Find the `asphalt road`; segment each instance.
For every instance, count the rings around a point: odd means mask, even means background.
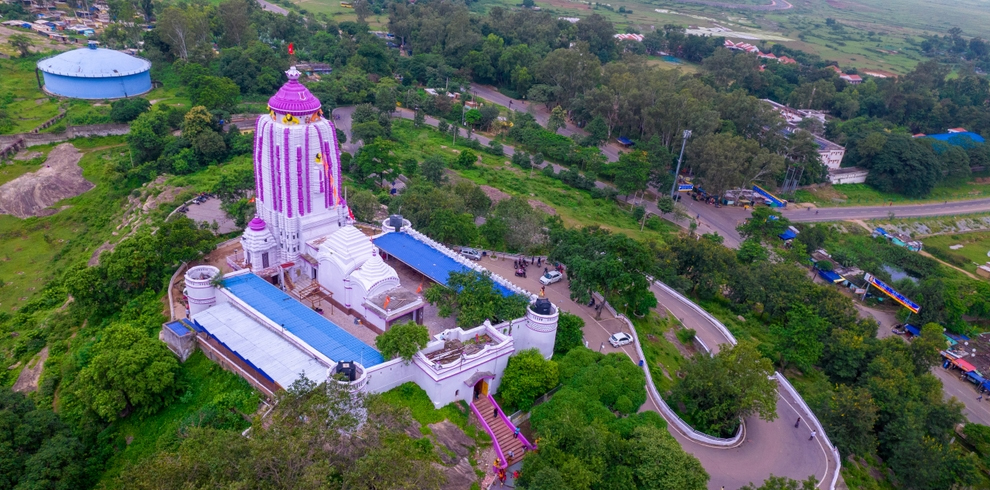
[[[685,450],[697,457],[711,477],[708,488],[715,490],[723,488],[737,489],[751,482],[759,484],[772,474],[802,480],[811,475],[824,482],[820,488],[825,488],[830,481],[835,465],[823,441],[818,438],[809,441],[810,429],[803,421],[797,429],[793,425],[799,416],[806,421],[809,415],[800,413],[797,402],[781,395],[778,399],[777,410],[779,418],[773,422],[765,422],[753,416],[745,421],[746,433],[744,443],[734,448],[709,447],[689,439],[668,424],[668,430]],[[545,287],[546,296],[561,309],[580,316],[585,320],[584,337],[589,348],[606,352],[623,352],[636,362],[639,358],[633,345],[614,348],[607,343],[608,337],[614,333],[627,330],[625,323],[604,312],[602,320],[597,320],[593,309],[570,299],[566,280]],[[653,290],[662,306],[689,328],[694,328],[704,343],[715,351],[728,340],[700,314],[673,296],[654,286]],[[528,277],[515,277],[511,259],[495,260],[485,257],[480,264],[532,293],[540,290],[539,277],[543,268],[530,265]],[[651,398],[647,396],[647,401],[640,410],[660,411]]]
[[[283,15],[287,15],[289,11],[281,7],[265,1],[266,0],[257,0],[261,6],[263,10],[271,11],[272,12]]]
[[[945,370],[940,365],[932,368],[932,373],[941,380],[943,387],[943,398],[947,400],[954,398],[964,404],[963,413],[970,422],[990,426],[990,398],[982,402],[977,400],[978,394],[974,384],[961,379],[959,370]],[[855,305],[862,318],[871,317],[880,322],[877,338],[883,338],[894,336],[890,328],[898,322],[892,312],[871,308],[861,304],[857,301]]]
[[[990,211],[990,198],[960,201],[948,201],[941,203],[884,206],[819,208],[811,211],[803,209],[785,209],[782,214],[792,221],[801,222],[836,221],[840,220],[859,219],[886,218],[892,214],[898,218],[907,218],[952,215],[969,214]]]

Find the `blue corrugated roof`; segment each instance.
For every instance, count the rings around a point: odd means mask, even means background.
[[[436,282],[446,286],[450,272],[465,272],[471,270],[450,257],[404,232],[390,232],[373,240],[374,244],[387,253]],[[510,296],[514,293],[504,286],[496,282],[494,287],[504,296]]]
[[[190,330],[179,321],[173,321],[165,324],[166,328],[170,329],[174,333],[180,337],[190,333]]]
[[[334,361],[354,361],[369,367],[385,362],[383,356],[377,351],[327,319],[288,295],[260,277],[250,273],[224,279],[225,287],[237,297],[277,324],[282,325],[285,329]]]
[[[984,143],[985,139],[978,134],[970,132],[960,132],[956,133],[948,133],[932,135],[927,135],[926,137],[946,142],[957,146],[968,147],[973,146],[973,143]]]
[[[833,271],[825,271],[819,269],[817,274],[824,279],[830,282],[834,283],[843,281],[845,279],[841,275]]]
[[[917,327],[913,325],[909,324],[905,324],[904,326],[907,331],[916,336],[920,336],[920,329]]]

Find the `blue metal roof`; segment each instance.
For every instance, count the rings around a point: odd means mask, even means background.
[[[165,324],[166,329],[167,328],[180,337],[190,333],[190,330],[179,321],[174,321]]]
[[[985,143],[985,139],[978,134],[970,132],[960,132],[956,133],[948,133],[932,135],[927,135],[926,137],[946,142],[950,144],[967,148],[971,146],[975,143]]]
[[[841,282],[845,280],[843,276],[833,271],[825,271],[819,269],[817,272],[819,276],[828,281],[834,283]]]
[[[904,324],[904,328],[913,335],[918,336],[920,336],[920,329],[917,327],[913,325],[909,324]]]
[[[783,240],[789,240],[795,238],[798,234],[792,230],[788,229],[778,236]]]
[[[224,279],[225,287],[237,297],[277,324],[282,325],[285,329],[334,361],[356,361],[367,367],[383,363],[385,359],[378,351],[365,344],[351,334],[256,275],[250,273]]]
[[[39,61],[37,66],[42,72],[72,77],[94,78],[120,77],[150,71],[151,63],[147,60],[129,55],[118,51],[100,48],[95,49],[87,47],[69,51]]]
[[[466,272],[470,270],[447,255],[404,232],[389,232],[373,240],[374,244],[382,250],[436,282],[447,286],[450,272]],[[515,293],[495,281],[494,286],[503,296],[511,296]]]

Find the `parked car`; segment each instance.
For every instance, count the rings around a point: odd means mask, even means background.
[[[556,271],[549,271],[539,278],[539,282],[545,286],[552,284],[561,280],[563,276],[560,272]]]
[[[612,335],[609,338],[609,343],[614,347],[618,347],[632,343],[633,339],[632,339],[631,335],[624,333],[620,332]]]
[[[482,256],[481,252],[475,249],[469,248],[463,248],[460,252],[461,255],[470,259],[477,261],[481,260]]]

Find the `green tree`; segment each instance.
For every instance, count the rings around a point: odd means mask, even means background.
[[[555,355],[566,355],[571,349],[582,346],[583,336],[584,320],[579,316],[565,312],[561,312],[558,320],[557,329],[555,337],[554,352]]]
[[[125,417],[135,410],[144,414],[155,413],[174,398],[178,363],[175,357],[164,344],[138,328],[127,324],[116,324],[108,327],[92,349],[93,354],[88,363],[80,372],[76,385],[76,395],[104,419],[112,421],[120,417]]]
[[[927,323],[921,329],[921,335],[913,339],[910,345],[911,355],[915,368],[916,374],[922,374],[927,372],[933,367],[939,364],[941,358],[940,351],[945,349],[946,343],[942,326],[935,323]]]
[[[585,128],[588,134],[583,141],[582,144],[588,146],[598,146],[607,141],[609,133],[609,129],[604,119],[600,116],[595,116],[587,125]]]
[[[27,36],[23,34],[13,34],[8,39],[8,44],[18,51],[21,57],[27,57],[30,53],[30,48],[34,46],[33,41]]]
[[[790,226],[790,222],[782,216],[780,212],[767,206],[755,206],[751,215],[743,224],[737,226],[737,230],[743,237],[747,238],[752,237],[761,241],[771,241],[781,234]]]
[[[579,302],[588,303],[593,292],[598,292],[607,298],[615,298],[621,301],[637,314],[644,314],[657,305],[656,300],[644,275],[651,274],[656,261],[642,244],[624,235],[616,234],[598,227],[589,227],[582,229],[566,229],[561,226],[552,226],[550,233],[551,252],[548,259],[566,264],[571,297]],[[605,302],[598,302],[596,317],[600,317]]]
[[[133,121],[137,117],[151,108],[150,102],[146,99],[142,97],[136,97],[117,100],[111,103],[110,119],[114,122],[119,123],[124,123]]]
[[[682,489],[687,490],[703,490],[708,488],[709,476],[697,459],[684,451],[673,437],[663,429],[653,426],[644,425],[633,429],[633,452],[636,456],[635,475],[644,484],[641,488],[664,490]]]
[[[462,150],[458,156],[456,162],[458,167],[462,169],[468,170],[474,167],[477,160],[477,154],[470,150]]]
[[[532,165],[531,159],[529,155],[523,151],[517,150],[512,156],[511,160],[513,164],[514,164],[525,170],[530,169]]]
[[[756,414],[763,420],[772,421],[776,419],[776,405],[777,399],[776,384],[771,377],[774,372],[771,362],[760,355],[754,344],[744,341],[729,349],[724,348],[715,355],[698,354],[683,369],[684,377],[674,388],[670,399],[682,401],[686,410],[687,420],[691,421],[695,428],[707,433],[723,437],[730,437],[738,428],[740,418]]]
[[[462,328],[472,328],[481,324],[486,320],[490,320],[492,324],[521,317],[525,314],[528,301],[526,297],[516,294],[505,296],[497,289],[489,272],[465,271],[467,272],[450,272],[446,287],[438,284],[432,285],[425,291],[424,296],[429,303],[438,307],[438,314],[444,318],[455,316],[457,325]]]
[[[413,123],[414,121],[414,127],[418,128],[422,126],[425,122],[425,113],[421,110],[417,108],[415,111],[414,118]]]
[[[667,195],[664,195],[658,198],[657,204],[658,210],[664,215],[674,211],[675,205],[674,199]]]
[[[499,385],[499,395],[506,408],[510,410],[516,409],[526,411],[532,407],[536,399],[555,387],[559,382],[559,373],[557,364],[553,361],[545,359],[537,349],[528,349],[520,352],[510,357]]]
[[[231,112],[236,108],[240,94],[240,89],[234,81],[226,77],[203,76],[196,78],[190,88],[191,97],[193,105],[205,106],[208,111],[219,110]]]
[[[786,320],[771,325],[770,332],[774,339],[774,349],[776,353],[778,365],[783,369],[792,364],[803,370],[807,371],[817,364],[823,352],[823,341],[828,332],[828,325],[810,308],[802,304],[795,304],[786,315]]]
[[[766,261],[769,257],[769,251],[761,244],[759,240],[751,237],[744,240],[737,251],[736,255],[739,261],[745,264],[749,264]]]
[[[388,84],[379,84],[375,92],[375,106],[381,113],[391,114],[396,108],[398,94],[395,86]]]
[[[381,210],[382,206],[377,197],[370,191],[363,189],[357,189],[350,193],[347,203],[357,220],[361,222],[370,223],[374,223],[378,214]]]
[[[621,154],[618,161],[610,166],[613,166],[615,176],[614,181],[619,192],[627,196],[645,190],[648,184],[650,167],[646,153],[641,151],[633,151]]]
[[[447,163],[442,155],[431,155],[422,162],[421,171],[424,178],[435,185],[438,186],[447,180],[446,173]]]
[[[878,418],[878,409],[867,388],[838,384],[831,393],[830,399],[826,400],[823,407],[816,411],[821,417],[830,438],[836,446],[841,448],[844,454],[852,454],[863,455],[874,454],[877,448],[877,440],[874,428]]]
[[[464,117],[467,124],[471,126],[474,126],[480,123],[482,119],[482,114],[480,110],[472,108],[465,112]]]
[[[411,321],[404,324],[391,326],[387,331],[376,337],[375,342],[377,348],[387,360],[399,357],[406,361],[411,361],[414,355],[429,343],[429,333],[426,327]]]
[[[547,123],[547,130],[556,133],[561,128],[566,126],[566,113],[561,106],[557,106],[552,110]]]

